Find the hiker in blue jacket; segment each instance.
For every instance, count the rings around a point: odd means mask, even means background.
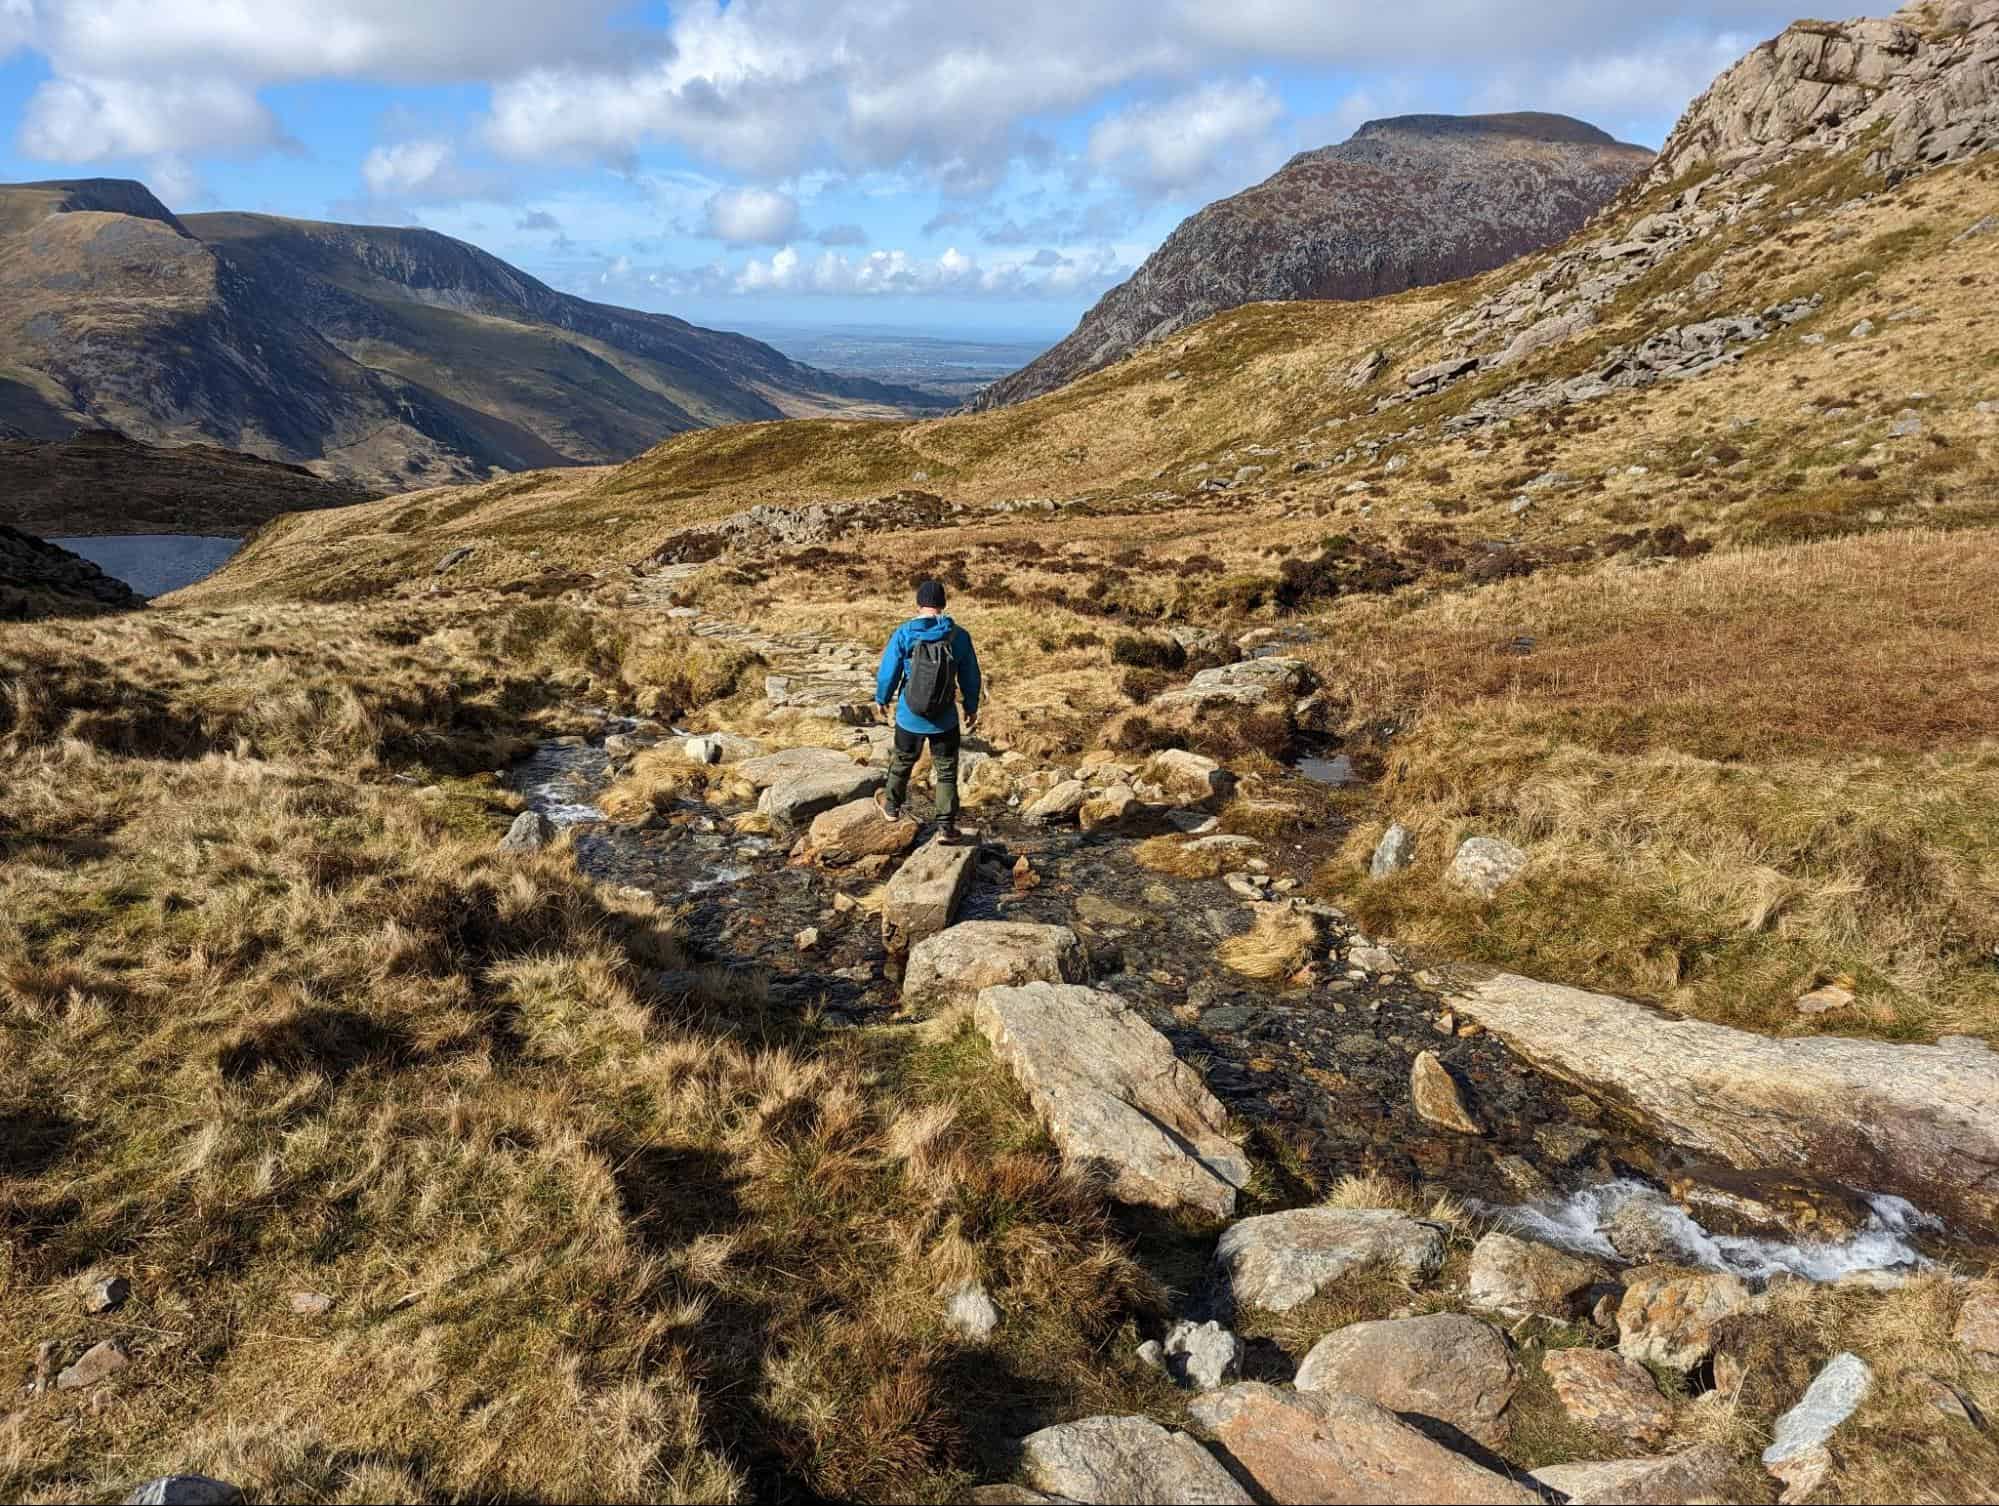
[[[970,635],[943,612],[947,593],[939,580],[924,580],[917,589],[918,616],[898,627],[885,646],[877,677],[876,705],[883,711],[896,699],[894,746],[885,790],[876,795],[877,804],[891,820],[901,819],[911,776],[926,741],[931,749],[936,794],[935,809],[944,839],[958,838],[958,759],[961,731],[957,701],[961,692],[964,706],[962,731],[975,730],[980,705],[981,676]]]

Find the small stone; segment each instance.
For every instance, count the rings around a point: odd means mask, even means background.
[[[1028,857],[1024,854],[1017,858],[1011,871],[1012,883],[1016,892],[1026,892],[1040,886],[1042,880],[1032,867]]]
[[[1952,1331],[1953,1341],[1967,1351],[1975,1368],[1989,1372],[1999,1371],[1999,1291],[1981,1288],[1969,1292],[1964,1299]]]
[[[703,765],[715,765],[721,762],[723,749],[717,738],[703,736],[689,738],[682,744],[683,754],[689,761]]]
[[[543,850],[556,835],[556,828],[546,815],[538,811],[526,810],[518,814],[499,844],[501,851],[531,852]]]
[[[1854,338],[1864,338],[1874,333],[1875,325],[1870,319],[1862,319],[1850,329],[1849,335]]]
[[[294,1314],[305,1317],[320,1317],[331,1311],[335,1300],[331,1295],[317,1292],[301,1291],[291,1294],[289,1305]]]
[[[984,1343],[990,1338],[1000,1322],[999,1310],[982,1284],[975,1281],[968,1281],[956,1288],[947,1298],[945,1322],[961,1336],[974,1343]]]
[[[820,945],[822,937],[819,928],[815,926],[808,926],[797,932],[794,938],[796,949],[803,954],[814,950]]]
[[[1649,1371],[1613,1352],[1588,1349],[1559,1349],[1546,1352],[1541,1362],[1557,1398],[1570,1420],[1643,1446],[1654,1446],[1670,1434],[1674,1419],[1673,1408],[1660,1393]]]
[[[1184,1388],[1200,1391],[1212,1391],[1237,1377],[1244,1348],[1235,1334],[1219,1322],[1211,1321],[1198,1324],[1183,1319],[1170,1329],[1162,1347],[1162,1363],[1168,1374]]]
[[[1421,1119],[1436,1127],[1467,1135],[1483,1135],[1484,1128],[1466,1107],[1456,1083],[1435,1053],[1427,1050],[1416,1055],[1411,1074],[1411,1099],[1416,1112]]]
[[[1490,898],[1502,887],[1518,876],[1528,863],[1528,855],[1518,847],[1497,838],[1473,837],[1462,843],[1450,867],[1450,878],[1485,898]]]
[[[450,551],[441,558],[434,568],[434,574],[441,575],[447,573],[471,557],[475,551],[473,546],[463,546]]]
[[[125,1499],[125,1506],[236,1506],[245,1499],[241,1489],[222,1481],[199,1475],[175,1475],[152,1479],[134,1489]]]
[[[1785,1499],[1801,1499],[1820,1483],[1828,1464],[1827,1445],[1836,1429],[1850,1417],[1872,1389],[1874,1377],[1871,1368],[1853,1352],[1840,1352],[1819,1371],[1799,1402],[1775,1421],[1773,1440],[1760,1457],[1767,1471],[1788,1485]]]
[[[1455,1034],[1457,1023],[1455,1015],[1452,1011],[1447,1010],[1432,1021],[1432,1029],[1442,1035],[1451,1036]]]
[[[92,1316],[108,1313],[122,1306],[130,1296],[131,1288],[129,1280],[123,1276],[113,1276],[95,1282],[84,1297],[83,1307],[85,1312]]]
[[[67,1390],[91,1386],[107,1379],[130,1364],[130,1357],[120,1340],[107,1340],[91,1347],[74,1363],[60,1372],[56,1379],[56,1389]]]
[[[1799,997],[1795,1006],[1798,1014],[1810,1016],[1851,1008],[1857,999],[1850,989],[1837,984],[1829,984],[1813,990]]]
[[[1391,825],[1376,846],[1369,867],[1370,876],[1377,880],[1388,878],[1407,869],[1413,860],[1415,848],[1415,837],[1405,826],[1398,822]]]
[[[1347,961],[1353,966],[1375,975],[1394,975],[1401,971],[1400,959],[1388,947],[1375,945],[1355,945],[1349,949]]]
[[[1983,1417],[1976,1405],[1959,1389],[1926,1372],[1909,1372],[1904,1382],[1910,1393],[1918,1400],[1946,1417],[1983,1430]]]

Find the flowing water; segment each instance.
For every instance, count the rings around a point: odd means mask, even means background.
[[[48,541],[84,558],[146,597],[158,596],[194,584],[217,571],[238,548],[242,540],[232,537],[169,534],[141,534],[53,538]]]

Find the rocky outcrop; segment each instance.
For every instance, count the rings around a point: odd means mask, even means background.
[[[1665,1141],[1744,1169],[1776,1167],[1809,1172],[1858,1188],[1901,1195],[1924,1210],[1983,1229],[1999,1229],[1999,1060],[1981,1040],[1956,1036],[1932,1045],[1904,1045],[1827,1036],[1778,1039],[1671,1015],[1630,1001],[1504,974],[1460,968],[1453,1001],[1459,1013],[1492,1031],[1535,1066],[1598,1094]]]
[[[1233,1214],[1237,1191],[1249,1180],[1249,1161],[1225,1133],[1228,1116],[1192,1068],[1176,1059],[1170,1043],[1116,995],[1083,987],[1038,982],[1016,987],[988,987],[978,994],[973,1018],[1000,1060],[1026,1091],[1068,1165],[1101,1183],[1122,1202],[1168,1208],[1188,1205],[1218,1218]]]
[[[1024,401],[1107,365],[1139,346],[1246,302],[1287,299],[1363,299],[1471,275],[1567,237],[1651,162],[1651,155],[1578,121],[1550,114],[1413,116],[1368,122],[1343,144],[1297,155],[1265,183],[1207,207],[1181,224],[1129,280],[1102,298],[1071,335],[1022,370],[984,390],[972,403],[979,409]]]
[[[1294,1380],[1299,1391],[1345,1393],[1363,1397],[1400,1414],[1416,1414],[1442,1422],[1490,1448],[1502,1444],[1511,1429],[1507,1411],[1519,1385],[1519,1374],[1504,1337],[1488,1324],[1462,1314],[1446,1313],[1352,1324],[1327,1336],[1309,1351]]]
[[[0,524],[0,621],[21,621],[50,617],[82,616],[142,608],[146,599],[83,558],[28,534]]]
[[[1131,1503],[1135,1506],[1171,1506],[1175,1503],[1197,1503],[1201,1506],[1250,1506],[1252,1498],[1204,1447],[1186,1434],[1170,1431],[1143,1416],[1100,1416],[1040,1429],[1022,1441],[1022,1473],[1034,1488],[1065,1500],[1088,1503]]]
[[[1259,1382],[1244,1382],[1192,1400],[1188,1410],[1248,1473],[1267,1498],[1278,1503],[1343,1502],[1400,1506],[1406,1502],[1532,1503],[1538,1495],[1432,1440],[1384,1407],[1360,1397],[1338,1393],[1287,1392]]]
[[[1216,1248],[1215,1263],[1226,1292],[1237,1306],[1282,1312],[1298,1306],[1350,1272],[1377,1264],[1386,1265],[1413,1279],[1435,1274],[1444,1259],[1444,1231],[1391,1209],[1303,1208],[1245,1219],[1226,1230]]]

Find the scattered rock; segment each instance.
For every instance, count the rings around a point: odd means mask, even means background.
[[[1716,1326],[1725,1319],[1750,1309],[1754,1300],[1743,1282],[1734,1275],[1654,1266],[1638,1268],[1625,1273],[1626,1289],[1618,1309],[1619,1353],[1632,1360],[1684,1371],[1692,1370],[1713,1352]]]
[[[1411,1075],[1411,1092],[1412,1104],[1419,1117],[1433,1126],[1468,1135],[1483,1135],[1484,1128],[1465,1106],[1457,1084],[1435,1053],[1425,1049],[1415,1057]]]
[[[1999,234],[1999,215],[1986,215],[1972,224],[1953,238],[1953,244],[1977,238]]]
[[[1964,1392],[1935,1376],[1920,1371],[1907,1373],[1903,1382],[1916,1399],[1948,1418],[1984,1430],[1983,1414]]]
[[[1527,866],[1528,856],[1522,849],[1500,839],[1485,837],[1472,837],[1462,843],[1451,864],[1450,877],[1459,884],[1488,899],[1520,873]]]
[[[1999,1371],[1999,1291],[1979,1287],[1966,1294],[1952,1331],[1953,1341],[1968,1352],[1975,1367],[1988,1372]]]
[[[1088,977],[1087,955],[1075,933],[1069,927],[1026,922],[970,921],[945,929],[916,944],[910,951],[902,993],[903,1007],[938,1007],[954,1003],[971,1004],[983,988],[1034,982],[1081,983]]]
[[[1182,749],[1169,749],[1153,755],[1139,775],[1141,781],[1159,787],[1166,799],[1181,806],[1203,806],[1227,797],[1234,786],[1235,780],[1216,760]]]
[[[439,575],[447,573],[472,556],[475,551],[474,546],[463,546],[450,551],[441,558],[434,568],[434,574]]]
[[[1286,1392],[1259,1382],[1244,1382],[1190,1401],[1189,1415],[1210,1431],[1269,1499],[1279,1503],[1339,1502],[1402,1506],[1406,1502],[1531,1503],[1537,1495],[1430,1439],[1389,1410],[1361,1397],[1338,1393]]]
[[[1715,1445],[1703,1445],[1665,1456],[1547,1466],[1532,1472],[1533,1479],[1577,1506],[1639,1506],[1715,1499],[1731,1467],[1726,1451]]]
[[[1444,1422],[1488,1447],[1499,1446],[1511,1430],[1506,1413],[1518,1388],[1519,1375],[1503,1336],[1486,1323],[1461,1314],[1447,1313],[1351,1324],[1323,1338],[1307,1353],[1294,1382],[1300,1392],[1337,1392],[1363,1397],[1400,1414],[1414,1413]]]
[[[76,1361],[58,1374],[55,1384],[58,1389],[67,1390],[91,1386],[109,1378],[129,1365],[131,1358],[120,1340],[107,1340],[91,1347]]]
[[[1392,950],[1384,946],[1357,942],[1349,947],[1346,960],[1349,966],[1374,975],[1387,976],[1401,972],[1401,960]]]
[[[120,1274],[96,1281],[89,1289],[83,1300],[83,1310],[90,1315],[102,1315],[116,1310],[128,1300],[131,1290],[130,1281]]]
[[[1081,1503],[1130,1503],[1134,1506],[1171,1506],[1175,1503],[1200,1503],[1204,1506],[1250,1506],[1252,1499],[1206,1449],[1185,1433],[1171,1432],[1143,1416],[1099,1416],[1041,1429],[1022,1440],[1022,1472],[1034,1488]]]
[[[1837,984],[1829,984],[1811,991],[1798,998],[1795,1006],[1798,1013],[1809,1016],[1851,1008],[1856,1001],[1856,995],[1849,989]]]
[[[967,1281],[948,1294],[945,1312],[945,1322],[961,1336],[974,1343],[985,1343],[999,1325],[1000,1313],[985,1287],[977,1281]]]
[[[756,789],[761,791],[801,774],[828,771],[837,772],[855,767],[853,759],[840,750],[820,747],[799,747],[780,750],[741,759],[734,772]]]
[[[1077,814],[1079,824],[1083,830],[1090,831],[1117,826],[1132,818],[1140,809],[1135,791],[1126,784],[1114,784],[1103,789],[1085,799],[1078,807]]]
[[[856,763],[838,754],[839,762],[799,771],[764,788],[756,809],[780,827],[793,827],[807,823],[823,812],[861,799],[883,785],[885,772]]]
[[[1665,1261],[1679,1249],[1679,1240],[1676,1232],[1661,1209],[1640,1199],[1633,1199],[1621,1205],[1600,1225],[1600,1231],[1622,1259],[1643,1265]]]
[[[245,1498],[240,1489],[223,1481],[200,1475],[174,1475],[149,1480],[134,1489],[125,1499],[125,1506],[238,1506]]]
[[[1668,1190],[1673,1199],[1710,1232],[1734,1235],[1785,1235],[1835,1243],[1851,1238],[1869,1225],[1874,1211],[1864,1198],[1845,1189],[1803,1176],[1771,1172],[1739,1172],[1729,1168],[1699,1168],[1668,1177]]]
[[[525,810],[517,815],[499,844],[501,851],[531,852],[543,850],[556,836],[556,827],[548,817],[539,811]]]
[[[1542,1364],[1557,1398],[1570,1420],[1645,1447],[1657,1445],[1672,1431],[1674,1413],[1646,1368],[1614,1352],[1576,1348],[1550,1350],[1543,1354]]]
[[[808,953],[818,948],[822,939],[820,929],[815,926],[808,926],[797,932],[794,938],[795,949],[801,953]]]
[[[1473,1248],[1467,1279],[1467,1301],[1474,1307],[1515,1317],[1538,1315],[1568,1321],[1578,1317],[1588,1304],[1590,1290],[1603,1276],[1597,1266],[1550,1246],[1496,1231],[1482,1236]]]
[[[1874,1378],[1871,1368],[1853,1352],[1840,1352],[1819,1371],[1799,1402],[1775,1421],[1772,1441],[1760,1457],[1767,1471],[1788,1486],[1783,1500],[1803,1499],[1822,1480],[1831,1462],[1826,1447],[1835,1430],[1847,1420],[1871,1391]]]
[[[882,913],[884,945],[891,954],[902,955],[950,927],[972,875],[978,852],[976,845],[934,839],[912,855],[889,882],[883,898]],[[912,958],[911,976],[916,972]]]
[[[836,806],[814,817],[808,831],[808,849],[816,861],[827,867],[844,866],[877,854],[895,856],[907,851],[915,842],[921,828],[913,818],[890,820],[871,797]]]
[[[316,1292],[301,1291],[292,1293],[289,1300],[290,1309],[294,1314],[305,1317],[318,1317],[326,1315],[334,1305],[334,1298],[328,1294]]]
[[[1437,1226],[1417,1221],[1394,1209],[1302,1208],[1244,1219],[1223,1233],[1214,1258],[1230,1295],[1239,1307],[1287,1312],[1350,1272],[1375,1264],[1388,1264],[1413,1280],[1427,1278],[1440,1268],[1444,1255],[1444,1233]]]
[[[1863,318],[1848,331],[1851,338],[1866,338],[1874,332],[1875,326],[1872,320]]]
[[[1237,1378],[1243,1352],[1241,1341],[1233,1332],[1218,1322],[1210,1321],[1198,1324],[1183,1319],[1172,1326],[1161,1346],[1161,1364],[1171,1378],[1184,1387],[1199,1391],[1211,1391]]]
[[[973,1019],[1044,1118],[1065,1163],[1104,1183],[1123,1202],[1168,1208],[1187,1204],[1217,1217],[1228,1217],[1251,1169],[1245,1156],[1224,1134],[1228,1116],[1194,1070],[1176,1058],[1169,1042],[1118,996],[1106,992],[1045,981],[985,988],[977,996]]]
[[[1353,391],[1371,384],[1387,366],[1388,358],[1382,350],[1377,349],[1362,358],[1347,373],[1344,384],[1346,390]]]
[[[1081,780],[1069,779],[1056,784],[1031,803],[1023,813],[1027,819],[1053,824],[1075,816],[1088,798],[1088,788]]]
[[[1380,880],[1401,872],[1408,868],[1414,857],[1415,841],[1413,834],[1399,822],[1391,825],[1378,843],[1371,859],[1369,871],[1372,878]]]

